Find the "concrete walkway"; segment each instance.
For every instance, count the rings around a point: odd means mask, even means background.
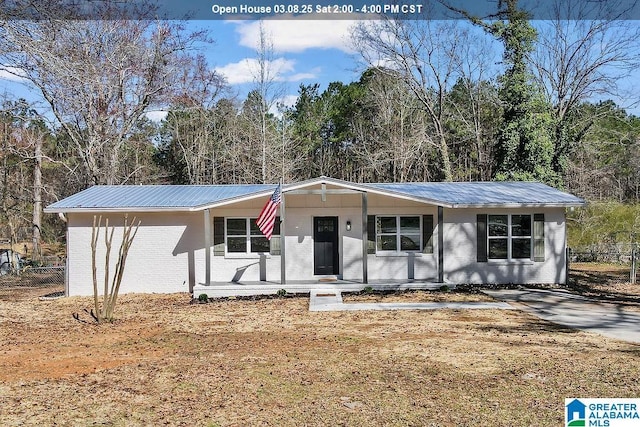
[[[341,293],[333,290],[311,290],[310,297],[309,311],[348,311],[371,310],[422,310],[449,309],[512,309],[515,307],[503,302],[460,302],[438,303],[351,303],[347,304],[343,303]]]
[[[520,290],[485,290],[484,293],[499,300],[506,301],[540,318],[560,325],[591,332],[595,332],[605,336],[635,343],[640,343],[640,313],[625,311],[622,306],[609,303],[603,303],[563,291],[552,291],[533,289],[524,289]]]

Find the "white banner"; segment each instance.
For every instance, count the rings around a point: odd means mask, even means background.
[[[565,427],[636,427],[640,425],[640,398],[567,398],[565,401]]]

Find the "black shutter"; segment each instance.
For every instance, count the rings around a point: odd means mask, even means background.
[[[367,253],[370,254],[376,254],[376,231],[375,216],[370,214],[367,218],[367,232],[368,236]]]
[[[533,235],[534,240],[533,245],[534,262],[545,262],[545,250],[544,227],[544,214],[534,214]]]
[[[213,217],[213,242],[214,256],[225,256],[225,249],[224,226],[224,217]]]
[[[487,249],[487,214],[478,214],[477,217],[477,262],[488,262]]]
[[[422,253],[427,254],[433,254],[434,252],[433,238],[434,226],[434,215],[423,215],[423,237],[423,248]]]

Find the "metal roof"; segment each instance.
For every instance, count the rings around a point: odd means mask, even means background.
[[[52,213],[72,211],[85,211],[134,210],[153,211],[174,210],[178,211],[195,210],[202,206],[219,201],[230,201],[249,196],[272,192],[276,185],[152,185],[94,186],[47,206],[45,211]]]
[[[389,183],[367,184],[368,186],[389,192],[412,196],[422,199],[435,201],[453,208],[470,207],[502,207],[525,206],[560,206],[564,207],[585,205],[584,200],[541,183],[535,182],[424,182],[420,183]]]
[[[283,192],[325,183],[359,191],[369,192],[453,208],[474,207],[515,207],[538,206],[560,207],[581,206],[585,203],[582,199],[540,183],[532,182],[473,182],[397,183],[358,184],[324,177],[284,186]],[[275,188],[276,184],[240,184],[238,185],[169,185],[123,186],[94,186],[48,206],[44,211],[48,213],[69,212],[131,211],[194,211],[270,195]]]

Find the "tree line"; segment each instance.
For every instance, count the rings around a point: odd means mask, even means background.
[[[103,8],[108,20],[70,20],[55,16],[40,20],[19,19],[19,9],[0,22],[0,59],[5,71],[37,88],[42,101],[34,105],[5,94],[0,111],[0,233],[15,242],[32,235],[35,248],[41,232],[49,240],[59,239],[64,230],[58,219],[40,216],[42,206],[95,184],[209,184],[293,182],[323,175],[358,182],[538,180],[593,200],[637,202],[640,197],[640,119],[608,99],[625,97],[618,83],[639,65],[638,26],[606,14],[606,4],[587,5],[602,8],[602,20],[552,20],[534,23],[516,0],[500,0],[492,17],[477,17],[451,7],[462,19],[446,21],[401,21],[397,20],[363,21],[354,27],[350,36],[363,73],[356,82],[333,82],[325,88],[316,83],[299,85],[296,103],[288,107],[278,103],[284,93],[273,67],[273,47],[267,30],[261,29],[253,89],[244,98],[234,96],[222,76],[215,72],[199,50],[213,38],[206,31],[190,32],[182,22],[120,19],[117,9]],[[163,109],[167,116],[159,122],[148,119],[148,112]]]

